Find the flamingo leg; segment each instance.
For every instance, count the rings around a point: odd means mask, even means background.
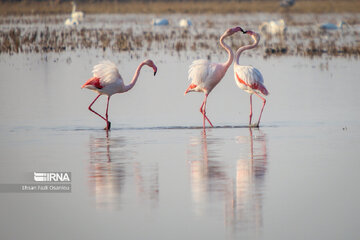
[[[251,126],[252,114],[252,94],[250,94],[250,107],[249,122],[249,126]]]
[[[204,111],[203,107],[205,103],[205,100],[204,100],[200,108],[200,112],[202,113],[203,117],[203,129],[205,129],[205,118]]]
[[[111,122],[108,121],[108,110],[109,104],[110,96],[108,96],[107,103],[106,112],[106,116],[105,114],[106,118],[106,122],[107,124],[105,130],[108,130],[106,131],[110,130],[111,126]]]
[[[88,109],[99,116],[100,117],[104,120],[106,121],[106,119],[98,113],[91,108],[91,107],[95,102],[101,95],[100,93],[93,101],[89,106]]]
[[[266,103],[266,99],[261,96],[257,93],[255,92],[256,95],[262,99],[263,103],[259,117],[259,119],[257,123],[257,127],[258,127],[260,122],[263,110]]]
[[[205,97],[203,102],[200,108],[200,111],[203,115],[203,127],[205,130],[205,118],[208,121],[212,128],[213,126],[213,125],[206,115],[206,106],[207,98],[208,94],[205,94]]]
[[[92,106],[101,95],[100,93],[93,101],[89,106],[88,108],[89,110],[97,115],[107,122],[107,126],[111,125],[110,124],[110,122],[108,122],[107,117],[107,110],[106,113],[106,118],[105,118],[91,108]],[[110,129],[109,126],[108,129]],[[109,97],[108,100],[109,102]],[[108,110],[108,107],[107,108]]]

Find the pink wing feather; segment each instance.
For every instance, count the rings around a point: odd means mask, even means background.
[[[252,91],[257,91],[261,92],[265,96],[269,94],[269,93],[264,84],[264,81],[262,75],[259,70],[251,66],[241,66],[237,65],[234,70],[235,74],[235,77],[239,86],[242,84],[246,86],[244,90]]]

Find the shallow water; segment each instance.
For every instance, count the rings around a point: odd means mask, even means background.
[[[360,193],[358,189],[360,163],[358,145],[360,139],[359,102],[358,96],[360,68],[358,60],[341,58],[315,58],[285,57],[268,59],[244,56],[240,62],[256,66],[262,73],[269,91],[260,129],[248,129],[249,96],[236,87],[231,69],[208,98],[207,113],[216,128],[207,128],[204,135],[199,109],[204,95],[197,93],[183,94],[189,83],[186,79],[188,67],[196,57],[192,52],[171,56],[163,52],[148,55],[158,66],[158,74],[154,77],[150,68],[144,68],[137,84],[129,93],[112,96],[109,115],[113,129],[107,134],[103,129],[104,121],[88,111],[87,107],[96,95],[79,87],[91,76],[92,66],[105,58],[116,62],[127,84],[141,59],[132,58],[128,53],[115,54],[95,51],[66,52],[61,54],[2,55],[0,59],[1,82],[0,160],[0,184],[32,183],[32,172],[71,171],[72,193],[0,193],[0,222],[2,239],[100,239],[237,239],[241,237],[248,239],[359,239],[360,234],[358,230]],[[103,113],[106,105],[104,96],[94,105],[94,109]],[[257,118],[262,102],[254,96],[254,122]],[[224,61],[224,55],[212,56],[213,61]]]

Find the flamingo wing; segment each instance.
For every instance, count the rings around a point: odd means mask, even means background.
[[[259,70],[251,66],[243,66],[235,65],[234,69],[236,84],[242,89],[249,92],[256,91],[260,92],[264,95],[268,95],[268,91],[265,87],[263,77]]]
[[[199,86],[203,86],[207,85],[210,81],[210,79],[213,77],[216,70],[216,64],[215,64],[203,59],[199,59],[201,60],[196,60],[190,65],[188,73],[188,78],[191,82],[191,83],[196,85]]]
[[[107,60],[98,64],[93,67],[93,76],[99,78],[100,80],[100,85],[105,86],[115,83],[122,85],[123,85],[123,81],[118,69],[115,64],[108,60]]]

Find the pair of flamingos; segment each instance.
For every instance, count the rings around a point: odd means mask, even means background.
[[[203,116],[203,127],[205,130],[205,121],[206,119],[213,128],[213,125],[206,115],[206,102],[209,94],[215,86],[219,83],[234,60],[234,55],[230,47],[223,42],[225,38],[239,31],[252,37],[254,41],[253,44],[240,47],[237,51],[235,55],[234,73],[237,86],[250,94],[250,107],[249,126],[254,126],[258,127],[260,122],[261,117],[266,101],[261,95],[268,95],[268,92],[264,85],[263,77],[257,69],[251,66],[243,66],[239,65],[239,57],[243,51],[254,48],[258,45],[260,38],[259,34],[252,31],[245,31],[239,27],[227,29],[220,38],[220,44],[228,53],[228,60],[223,63],[213,63],[202,59],[193,61],[189,69],[189,78],[192,82],[185,92],[203,92],[205,97],[200,109]],[[89,106],[89,110],[93,112],[106,121],[106,130],[110,130],[111,124],[108,118],[108,110],[110,97],[114,94],[126,92],[133,88],[139,76],[141,68],[146,65],[154,69],[154,76],[157,71],[157,67],[152,60],[144,60],[138,67],[132,80],[129,85],[125,85],[121,77],[115,64],[109,61],[105,61],[93,67],[93,77],[88,80],[82,87],[95,91],[99,94]],[[262,99],[263,103],[258,121],[255,125],[251,125],[252,113],[252,94],[256,95]],[[91,108],[94,103],[101,95],[108,95],[105,118]]]

